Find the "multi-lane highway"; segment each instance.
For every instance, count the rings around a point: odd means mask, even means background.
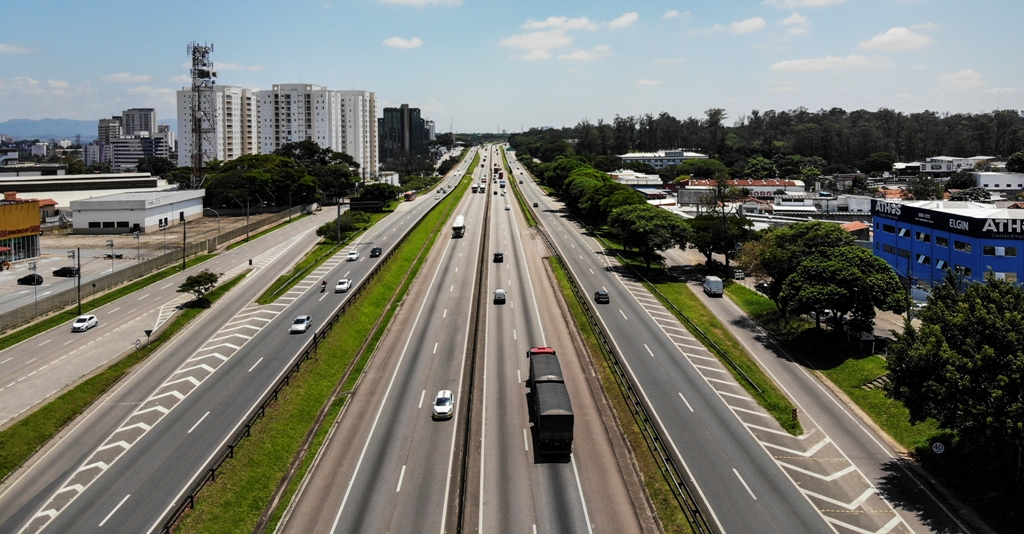
[[[818,393],[822,388],[808,374],[790,371],[787,385],[815,392],[814,400],[829,399],[814,407],[814,417],[802,418],[806,433],[798,437],[788,436],[732,378],[728,372],[647,290],[604,254],[603,247],[563,213],[563,206],[545,195],[509,152],[515,178],[524,177],[522,189],[528,202],[537,202],[541,222],[587,293],[603,288],[611,294],[611,304],[593,306],[676,458],[685,470],[713,528],[727,532],[893,532],[958,531],[958,525],[947,517],[923,519],[918,515],[921,506],[936,508],[935,503],[902,501],[898,509],[879,491],[880,473],[885,467],[876,463],[879,439],[862,426],[852,433],[849,428],[858,424],[835,398]],[[903,492],[902,496],[928,499],[926,492]],[[872,448],[877,452],[866,461],[859,453]]]
[[[149,532],[155,530],[207,464],[303,348],[311,334],[288,335],[288,326],[297,314],[312,314],[315,330],[352,294],[319,293],[315,288],[322,279],[350,278],[358,286],[376,262],[365,254],[371,246],[380,246],[387,252],[435,201],[425,196],[418,201],[404,204],[349,248],[363,251],[360,261],[344,262],[345,249],[273,304],[261,307],[253,302],[263,288],[300,258],[304,251],[285,243],[309,233],[325,221],[313,219],[307,226],[289,226],[268,235],[287,240],[269,251],[259,248],[272,242],[265,237],[246,246],[269,255],[253,264],[255,271],[203,316],[143,364],[18,473],[13,474],[0,496],[0,532]],[[229,271],[239,265],[210,264],[217,270]],[[468,164],[467,160],[450,175],[460,177]],[[248,268],[247,258],[240,267]]]

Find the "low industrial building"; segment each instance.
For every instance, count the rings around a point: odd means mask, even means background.
[[[915,284],[930,286],[943,282],[948,269],[968,281],[982,281],[989,274],[996,278],[1014,282],[1024,281],[1024,209],[997,208],[990,204],[946,201],[891,201],[878,199],[872,201],[874,248],[875,255],[885,260],[904,279],[908,278]]]
[[[627,186],[661,186],[663,182],[660,176],[655,174],[655,175],[640,173],[630,170],[618,170],[609,174],[613,180]]]
[[[675,150],[660,150],[656,152],[637,152],[619,155],[618,156],[623,163],[643,163],[648,164],[657,169],[679,165],[684,161],[690,159],[708,159],[707,155],[680,149]]]
[[[185,221],[202,217],[204,190],[184,190],[141,193],[123,193],[74,201],[70,204],[73,215],[73,232],[77,234],[118,234],[138,231],[142,233],[157,231],[161,228],[177,224],[183,215]]]

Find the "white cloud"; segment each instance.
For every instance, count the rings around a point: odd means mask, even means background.
[[[214,62],[214,69],[217,71],[258,71],[263,69],[264,65],[257,65],[247,66],[235,63]]]
[[[998,88],[992,88],[985,91],[985,93],[989,94],[998,95],[1008,95],[1016,93],[1019,90],[1015,88],[1000,87]]]
[[[925,70],[928,68],[927,65],[921,64],[911,67],[913,71],[914,70]]]
[[[67,81],[59,80],[48,80],[47,83],[51,88],[58,89],[66,89],[70,87]]]
[[[383,3],[405,5],[419,6],[438,5],[461,5],[462,1],[460,0],[381,0]]]
[[[766,21],[760,17],[754,17],[741,21],[737,21],[727,25],[723,25],[717,24],[710,27],[698,30],[689,30],[689,34],[709,35],[727,32],[735,34],[744,34],[754,32],[766,26]]]
[[[633,25],[637,21],[639,17],[638,13],[634,12],[630,12],[624,14],[608,23],[610,28],[620,28],[627,27]]]
[[[764,4],[780,8],[793,9],[800,7],[809,7],[813,8],[818,7],[822,7],[842,3],[846,0],[765,0]]]
[[[551,53],[546,50],[542,49],[533,49],[523,57],[524,60],[529,61],[534,61],[548,59],[552,56]]]
[[[799,14],[794,12],[794,13],[778,22],[785,26],[789,26],[787,33],[791,35],[800,35],[808,33],[810,22],[808,18]]]
[[[636,82],[636,85],[645,86],[654,86],[663,84],[663,81],[650,79],[641,79]]]
[[[27,54],[31,51],[27,48],[15,45],[0,43],[0,54]]]
[[[24,89],[32,88],[39,85],[39,81],[28,77],[19,77],[9,80],[0,79],[0,89],[15,89],[19,88]]]
[[[937,30],[938,26],[933,23],[929,22],[927,23],[919,24],[909,27],[913,30],[930,31]]]
[[[558,58],[564,60],[585,61],[597,59],[606,56],[610,54],[610,47],[606,45],[599,45],[588,51],[586,50],[577,50],[571,53],[558,55]]]
[[[956,91],[977,91],[986,87],[987,83],[981,74],[971,69],[966,69],[955,72],[941,75],[937,78],[942,81],[941,88]]]
[[[519,34],[500,39],[499,45],[530,50],[547,50],[566,46],[572,43],[572,39],[561,29],[553,29],[555,30],[531,32],[524,34]]]
[[[322,9],[325,10],[330,10],[332,7],[333,6],[329,3],[325,2],[322,5]]]
[[[527,29],[544,29],[553,28],[570,30],[573,29],[580,29],[595,30],[599,28],[599,24],[586,17],[568,18],[570,17],[555,17],[553,16],[541,21],[537,21],[530,19],[522,26]]]
[[[893,51],[912,50],[925,47],[934,43],[934,40],[928,35],[917,33],[906,27],[894,27],[882,34],[877,35],[868,40],[859,43],[858,49],[863,50],[880,50]]]
[[[173,89],[155,87],[146,85],[131,88],[126,91],[127,94],[132,95],[131,101],[137,105],[150,106],[155,107],[176,105],[176,93]]]
[[[823,58],[809,58],[781,61],[772,65],[771,70],[784,71],[808,71],[831,70],[840,70],[866,68],[890,68],[896,65],[887,58],[868,58],[863,56],[853,55],[843,57],[830,56]]]
[[[178,75],[171,78],[167,81],[174,83],[183,83],[190,84],[191,80],[190,76],[182,74],[183,75]]]
[[[109,75],[102,78],[106,81],[121,83],[142,83],[150,81],[151,77],[147,75],[133,75],[127,72],[122,72]]]
[[[423,41],[417,37],[413,37],[412,39],[406,39],[396,36],[394,36],[384,40],[382,44],[386,46],[403,49],[417,48],[423,45]]]
[[[670,10],[665,13],[664,14],[662,18],[665,19],[669,19],[676,18],[681,14],[676,10]]]

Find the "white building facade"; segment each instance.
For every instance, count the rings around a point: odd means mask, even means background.
[[[202,217],[204,190],[188,190],[184,191],[167,191],[144,193],[122,193],[73,201],[69,204],[73,212],[73,232],[77,234],[120,234],[138,231],[142,233],[156,231],[162,226],[170,226],[178,224],[183,215],[186,221]]]
[[[215,86],[212,90],[212,102],[199,111],[203,112],[204,129],[213,130],[203,136],[203,161],[208,162],[213,160],[228,161],[246,155],[258,153],[257,144],[256,91],[246,88],[231,86]],[[190,167],[192,163],[193,142],[192,129],[192,102],[193,94],[190,88],[177,91],[177,113],[179,129],[178,150],[178,167]]]
[[[682,149],[674,150],[660,150],[656,152],[639,152],[617,155],[623,163],[645,163],[650,165],[657,169],[679,165],[684,161],[690,159],[708,159],[707,155],[694,152],[686,151]]]

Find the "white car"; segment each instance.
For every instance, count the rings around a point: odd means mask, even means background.
[[[305,333],[310,328],[311,324],[311,316],[307,315],[303,315],[296,318],[292,324],[290,328],[290,333]]]
[[[358,251],[354,250],[348,252],[346,257],[346,261],[355,261],[359,259],[359,255]]]
[[[506,205],[505,208],[506,211],[509,211],[511,209],[510,206],[511,205]]]
[[[80,316],[72,323],[71,330],[72,332],[76,332],[80,331],[83,332],[93,327],[98,326],[98,320],[96,316],[91,314],[89,315],[84,315]]]
[[[351,284],[351,279],[342,279],[337,282],[335,289],[335,293],[346,292],[350,290]]]
[[[454,400],[453,393],[449,390],[442,390],[438,392],[433,405],[432,414],[432,419],[451,419],[454,413]]]

